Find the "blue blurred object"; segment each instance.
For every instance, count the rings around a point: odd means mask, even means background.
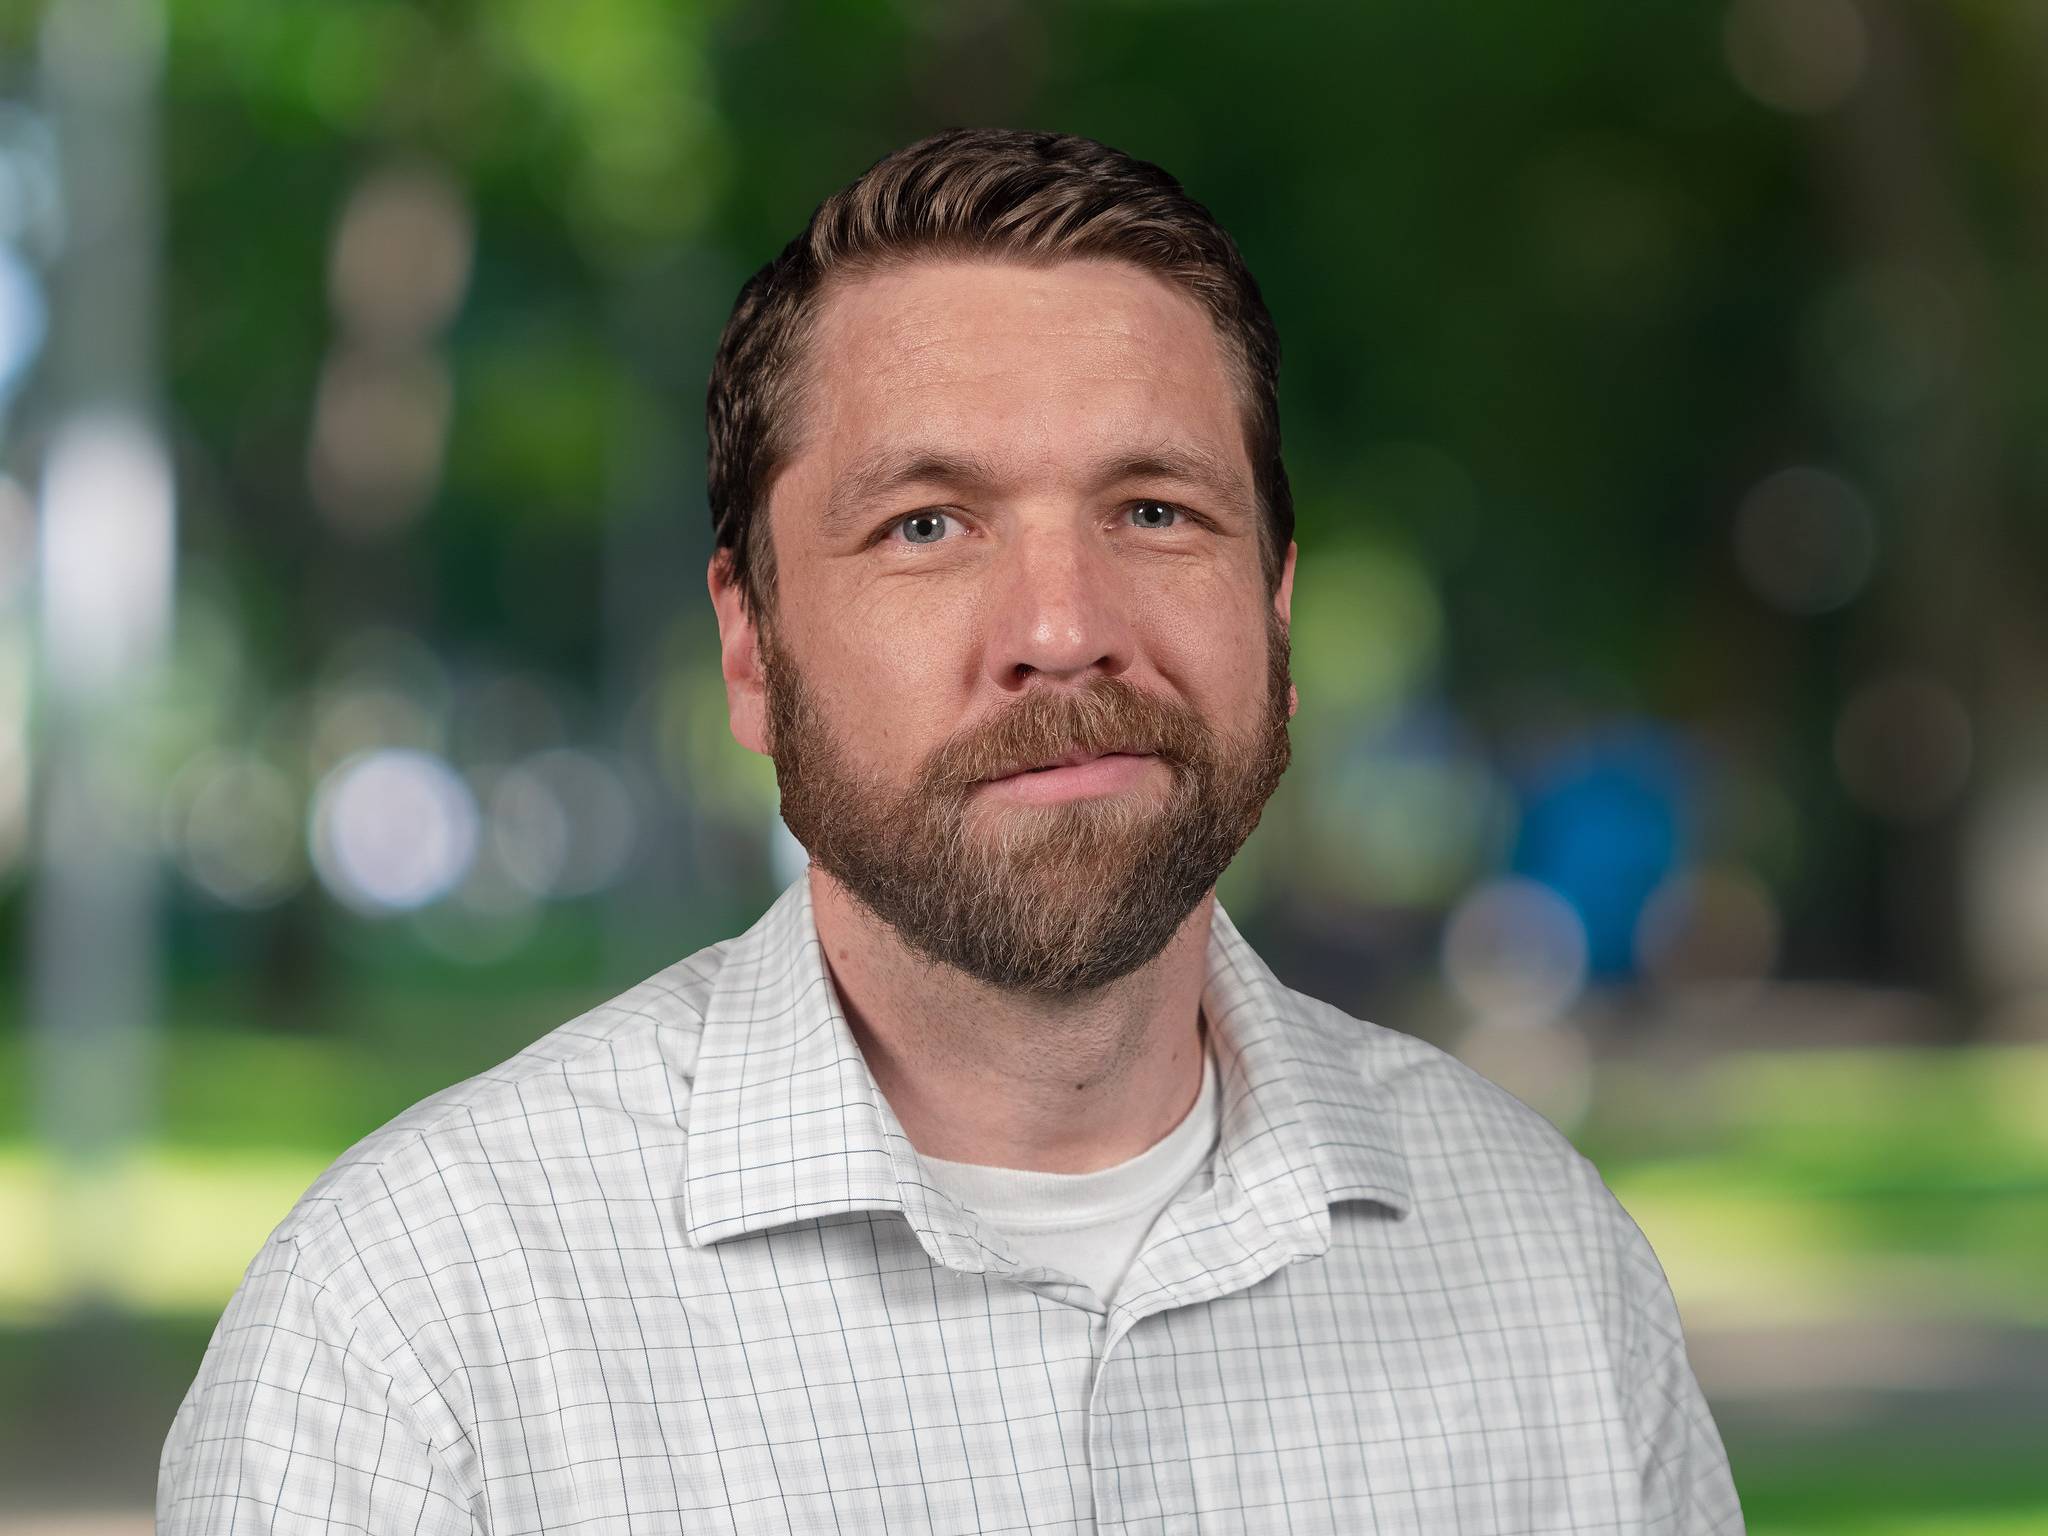
[[[40,281],[12,243],[0,238],[0,406],[10,398],[40,352],[46,335],[47,315]]]
[[[1653,722],[1631,721],[1613,725],[1558,750],[1517,781],[1522,810],[1511,864],[1514,872],[1550,886],[1572,904],[1586,927],[1593,976],[1609,979],[1631,976],[1635,969],[1635,927],[1651,891],[1678,865],[1690,840],[1688,811],[1696,777],[1687,764],[1683,740]]]

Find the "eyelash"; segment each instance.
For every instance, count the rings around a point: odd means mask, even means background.
[[[1142,498],[1125,504],[1121,510],[1127,513],[1141,507],[1155,506],[1170,509],[1178,518],[1199,526],[1206,526],[1206,520],[1183,505],[1159,498]],[[878,534],[878,541],[888,541],[895,532],[911,521],[920,518],[940,517],[957,518],[957,514],[941,507],[921,510],[898,517],[883,525]],[[908,545],[908,541],[903,541],[910,547],[927,547],[916,545]],[[1178,523],[1167,526],[1177,528]]]

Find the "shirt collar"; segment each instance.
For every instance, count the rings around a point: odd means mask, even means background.
[[[936,1261],[952,1268],[979,1272],[1003,1261],[999,1239],[924,1176],[920,1160],[858,1051],[828,974],[814,924],[808,874],[799,876],[751,929],[727,945],[705,1012],[689,1109],[684,1200],[687,1237],[699,1247],[741,1234],[854,1211],[899,1210]],[[1371,1199],[1400,1215],[1409,1208],[1410,1188],[1387,1083],[1375,1072],[1365,1026],[1282,987],[1218,904],[1214,908],[1203,1002],[1225,1094],[1220,1163],[1270,1229],[1294,1232],[1301,1252],[1319,1251],[1328,1241],[1328,1204],[1336,1199]]]

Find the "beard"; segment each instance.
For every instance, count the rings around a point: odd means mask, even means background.
[[[990,720],[948,738],[904,781],[855,771],[811,693],[764,623],[758,632],[783,820],[814,862],[916,952],[997,988],[1043,995],[1081,994],[1119,980],[1157,956],[1240,850],[1289,763],[1289,649],[1286,629],[1268,608],[1266,693],[1259,718],[1241,732],[1217,732],[1191,708],[1107,675],[1076,688],[1033,688]],[[975,787],[1024,763],[1043,763],[1073,752],[1151,752],[1172,776],[1163,797],[1155,782],[1044,804],[994,804]]]

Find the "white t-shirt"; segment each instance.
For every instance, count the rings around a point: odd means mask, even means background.
[[[1024,1260],[1057,1268],[1082,1280],[1108,1305],[1155,1221],[1189,1180],[1204,1168],[1219,1139],[1221,1100],[1213,1058],[1205,1052],[1202,1085],[1194,1105],[1178,1126],[1148,1149],[1123,1163],[1088,1173],[1068,1174],[960,1163],[920,1155],[931,1181],[1004,1234]]]

